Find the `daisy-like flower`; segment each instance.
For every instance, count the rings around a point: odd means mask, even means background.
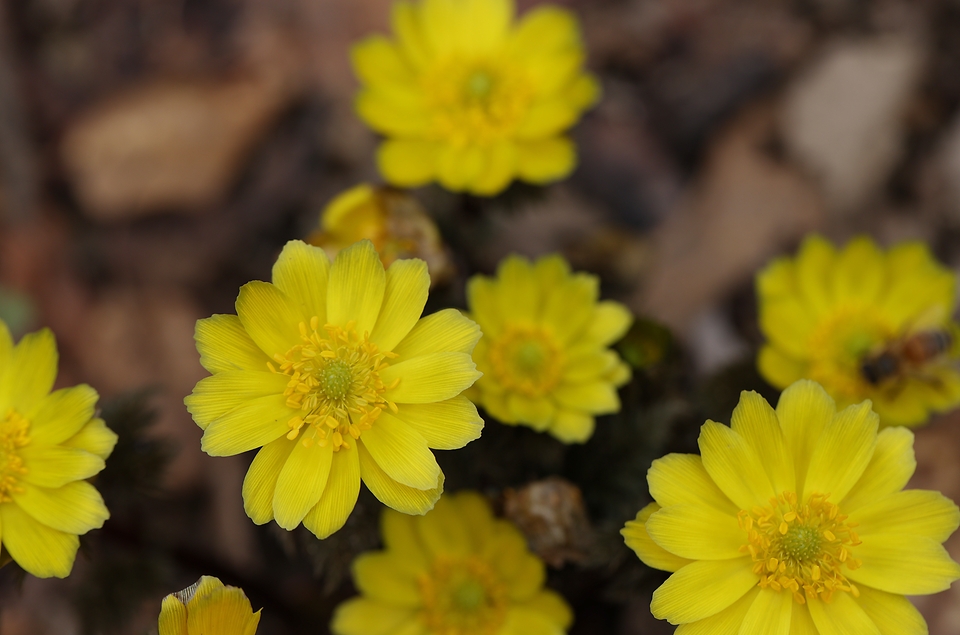
[[[598,98],[600,89],[595,78],[583,71],[585,55],[576,18],[568,11],[548,5],[533,9],[515,26],[513,0],[422,0],[416,3],[397,1],[393,11],[394,40],[374,35],[353,47],[353,64],[363,86],[355,105],[360,116],[370,127],[388,137],[378,151],[379,168],[388,182],[409,188],[436,180],[447,189],[489,196],[500,192],[515,178],[538,185],[567,176],[576,165],[576,149],[565,133]]]
[[[341,604],[335,612],[331,628],[335,635],[561,635],[572,622],[572,613],[560,595],[544,588],[545,570],[543,562],[528,550],[524,537],[510,522],[493,518],[489,504],[479,494],[465,492],[452,496],[444,496],[432,511],[422,517],[409,517],[387,510],[383,514],[381,527],[386,550],[360,555],[353,564],[353,578],[362,596]]]
[[[878,433],[878,418],[868,401],[837,411],[834,400],[815,382],[802,379],[782,392],[776,411],[755,392],[743,392],[729,427],[708,420],[699,436],[700,455],[672,454],[655,461],[647,474],[653,502],[622,530],[628,544],[647,565],[675,573],[654,593],[651,609],[656,617],[680,625],[676,635],[723,635],[730,633],[773,635],[926,635],[924,619],[904,596],[941,592],[960,577],[960,568],[940,545],[960,525],[960,509],[936,491],[902,489],[915,470],[912,433],[903,427],[889,427]]]
[[[616,389],[630,380],[630,369],[609,346],[624,335],[632,323],[632,314],[622,305],[612,301],[598,302],[599,281],[596,276],[580,273],[572,274],[566,261],[558,255],[544,257],[533,263],[514,254],[501,262],[495,279],[479,275],[469,281],[467,291],[470,315],[481,325],[484,335],[474,351],[474,361],[484,374],[470,394],[474,401],[503,423],[528,425],[539,431],[546,431],[565,443],[583,443],[594,433],[595,415],[617,412],[621,407]]]
[[[457,449],[480,435],[483,424],[470,400],[460,394],[479,377],[470,355],[480,334],[478,325],[451,308],[420,319],[431,283],[423,260],[396,260],[386,272],[370,241],[363,241],[339,253],[331,266],[324,250],[293,240],[286,245],[272,271],[272,283],[255,281],[242,286],[236,303],[237,315],[217,315],[197,322],[196,339],[202,365],[214,375],[200,381],[185,403],[203,432],[202,449],[212,456],[234,455],[260,447],[242,486],[246,512],[257,525],[273,520],[290,531],[301,523],[322,539],[341,528],[355,505],[361,479],[382,503],[408,514],[422,514],[431,508],[442,493],[443,475],[430,449]]]
[[[389,187],[375,187],[365,183],[349,189],[336,196],[322,211],[319,230],[310,235],[307,242],[323,248],[333,259],[339,251],[363,239],[370,239],[386,267],[398,259],[416,257],[426,261],[433,285],[453,275],[453,268],[437,227],[419,202],[409,193]]]
[[[960,349],[957,345],[958,325],[950,318],[955,306],[956,279],[952,272],[935,261],[925,244],[915,242],[902,244],[884,252],[868,237],[856,238],[839,251],[818,235],[803,242],[796,258],[778,258],[757,276],[760,326],[768,341],[758,354],[759,372],[772,384],[780,389],[803,377],[819,382],[842,407],[870,398],[883,425],[917,425],[925,422],[931,413],[945,411],[960,404],[960,374],[955,365]]]
[[[0,533],[4,550],[26,571],[38,577],[67,577],[71,572],[79,545],[78,536],[102,526],[109,514],[99,493],[87,480],[102,470],[118,438],[95,413],[98,393],[86,384],[51,392],[57,374],[58,354],[53,334],[47,329],[26,335],[15,347],[5,322],[0,321]]]
[[[253,612],[250,602],[241,589],[225,585],[215,577],[203,576],[197,583],[179,592],[169,595],[163,600],[159,620],[159,635],[252,635],[256,633],[260,618],[260,611]]]

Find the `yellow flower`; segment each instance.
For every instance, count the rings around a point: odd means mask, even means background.
[[[256,633],[260,617],[260,611],[253,613],[251,604],[241,589],[223,585],[221,581],[215,577],[203,576],[197,583],[177,593],[169,595],[163,600],[159,621],[159,635],[252,635]]]
[[[539,431],[546,431],[565,443],[583,443],[593,434],[594,416],[619,411],[620,405],[617,388],[630,380],[630,368],[608,346],[622,337],[634,320],[629,311],[619,303],[609,301],[597,302],[599,282],[596,276],[581,273],[572,274],[566,261],[559,255],[544,257],[533,263],[514,254],[500,264],[496,278],[477,275],[468,282],[468,302],[472,317],[481,325],[484,335],[474,351],[474,360],[484,374],[470,394],[475,401],[503,423],[528,425]]]
[[[452,496],[444,496],[432,511],[419,519],[385,510],[381,526],[386,550],[360,555],[353,564],[353,578],[362,596],[341,604],[334,614],[331,630],[336,635],[562,635],[572,621],[572,613],[561,596],[544,588],[545,573],[543,561],[528,551],[524,536],[510,523],[493,517],[488,503],[478,494],[465,492]]]
[[[118,438],[94,413],[98,395],[90,386],[82,385],[51,392],[57,372],[58,354],[53,334],[47,329],[26,335],[15,347],[5,322],[0,321],[0,533],[4,550],[26,571],[38,577],[65,577],[70,574],[79,545],[78,536],[102,526],[109,514],[99,493],[87,480],[102,470]]]
[[[651,609],[656,617],[680,625],[676,635],[743,633],[770,635],[926,635],[924,619],[904,596],[945,591],[960,575],[960,568],[940,545],[960,525],[960,509],[936,491],[902,490],[916,468],[911,431],[891,426],[878,433],[878,418],[868,401],[837,411],[834,400],[816,383],[802,379],[784,391],[775,410],[755,392],[743,392],[729,427],[708,420],[700,430],[700,455],[672,454],[655,461],[647,474],[653,502],[622,530],[627,543],[647,565],[675,573],[654,593]]]
[[[417,3],[396,1],[393,11],[394,41],[378,35],[357,43],[352,52],[353,64],[363,86],[355,105],[360,116],[372,128],[388,137],[377,152],[380,170],[389,183],[406,187],[419,186],[437,179],[446,189],[490,196],[502,191],[515,177],[537,185],[567,176],[576,166],[576,149],[565,133],[600,96],[596,79],[582,70],[585,56],[576,18],[568,11],[548,5],[533,9],[515,26],[513,0],[422,0]]]
[[[760,327],[769,341],[759,352],[758,369],[771,384],[782,388],[803,377],[819,382],[842,407],[870,398],[884,425],[921,425],[931,413],[948,410],[960,403],[960,374],[956,370],[958,327],[950,318],[954,308],[956,279],[952,273],[934,260],[925,244],[908,242],[883,253],[869,237],[856,238],[839,251],[823,238],[816,236],[806,239],[795,259],[779,258],[757,276]]]
[[[320,220],[321,228],[308,238],[309,243],[324,248],[330,258],[334,258],[339,251],[363,239],[369,239],[377,250],[385,267],[398,259],[418,257],[427,263],[432,283],[436,284],[452,275],[453,271],[440,234],[433,221],[416,199],[408,193],[391,188],[360,184],[338,195],[322,211]]]
[[[243,286],[236,302],[237,315],[217,315],[197,322],[196,339],[202,365],[214,375],[200,381],[185,403],[203,432],[202,449],[212,456],[234,455],[261,447],[244,480],[243,495],[246,512],[257,525],[273,520],[290,531],[301,523],[322,539],[341,528],[355,505],[361,479],[381,502],[406,513],[421,514],[432,507],[442,492],[443,476],[430,449],[457,449],[480,435],[483,424],[470,400],[460,394],[479,377],[470,354],[480,334],[478,325],[451,308],[420,319],[430,282],[423,260],[396,260],[386,272],[369,240],[341,251],[331,265],[324,250],[291,240],[282,251],[272,273],[273,284],[254,281]]]

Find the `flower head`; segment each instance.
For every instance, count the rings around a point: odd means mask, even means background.
[[[405,187],[418,186],[437,179],[447,189],[483,195],[495,195],[516,178],[533,183],[546,183],[568,175],[576,165],[575,147],[564,134],[599,97],[598,82],[582,69],[585,56],[575,16],[553,5],[536,8],[515,25],[513,0],[422,0],[416,3],[397,1],[393,14],[394,41],[375,35],[354,46],[352,63],[364,87],[356,100],[357,112],[372,128],[388,137],[377,153],[380,170],[389,183]]]
[[[433,221],[415,198],[408,193],[391,188],[360,184],[338,195],[322,211],[320,221],[321,228],[308,238],[308,242],[325,249],[329,257],[334,258],[339,251],[363,239],[370,239],[386,267],[397,259],[418,257],[427,263],[432,283],[436,284],[452,275],[452,267],[440,234]]]
[[[240,588],[225,586],[215,577],[203,576],[197,583],[179,592],[167,596],[163,601],[159,618],[159,635],[252,635],[256,633],[260,618],[260,611],[253,612],[250,602]]]
[[[421,514],[430,509],[442,492],[443,476],[430,449],[456,449],[478,437],[483,426],[474,406],[461,393],[479,377],[470,355],[480,334],[478,326],[454,309],[444,310],[421,319],[430,282],[423,260],[397,260],[386,271],[371,243],[366,240],[340,252],[331,265],[323,250],[295,240],[286,245],[273,269],[272,283],[255,281],[242,286],[236,304],[238,315],[217,315],[197,322],[196,341],[203,366],[214,375],[200,381],[185,403],[203,432],[202,450],[217,457],[259,449],[242,486],[246,513],[259,525],[273,520],[289,531],[301,523],[322,538],[341,528],[355,505],[361,479],[381,502],[406,513]]]
[[[414,633],[427,635],[552,635],[564,632],[572,621],[570,609],[559,595],[544,588],[545,570],[541,560],[528,551],[524,537],[511,523],[493,518],[488,502],[477,494],[466,492],[451,496],[444,496],[432,511],[419,519],[385,510],[381,527],[386,550],[360,555],[353,565],[354,580],[362,595],[339,606],[335,612],[331,629],[335,635],[356,635]]]
[[[708,420],[699,437],[701,455],[671,454],[654,462],[647,476],[654,501],[621,531],[627,543],[647,565],[675,573],[654,593],[651,609],[655,616],[681,626],[677,633],[717,634],[731,632],[783,635],[801,633],[881,635],[894,623],[902,633],[927,633],[922,617],[904,596],[940,592],[960,577],[960,568],[940,544],[958,528],[959,508],[936,491],[901,490],[914,472],[913,435],[903,427],[889,427],[878,433],[878,419],[868,401],[837,411],[834,400],[816,383],[803,379],[784,390],[775,411],[757,393],[743,392],[729,427]]]
[[[954,365],[960,351],[957,342],[960,331],[951,318],[955,302],[955,275],[934,260],[925,244],[908,242],[883,253],[869,237],[856,238],[839,251],[817,235],[804,241],[796,258],[780,258],[757,276],[760,326],[768,341],[759,353],[758,364],[762,376],[780,389],[803,377],[819,382],[841,407],[870,398],[884,425],[919,425],[933,413],[960,405],[960,374]]]
[[[95,413],[98,393],[86,384],[51,392],[57,372],[58,354],[53,334],[46,329],[27,335],[15,346],[5,323],[0,320],[0,524],[3,548],[24,570],[38,577],[65,577],[70,574],[79,545],[78,536],[102,526],[109,514],[99,493],[87,480],[102,470],[118,438]]]
[[[598,302],[598,278],[587,274],[572,274],[563,257],[555,255],[542,258],[533,263],[519,256],[510,256],[501,263],[495,279],[477,275],[468,283],[468,302],[471,315],[482,327],[484,336],[474,351],[474,358],[483,375],[473,391],[475,401],[503,423],[528,425],[539,431],[546,431],[567,443],[584,442],[593,434],[595,415],[616,412],[621,408],[616,388],[630,380],[630,368],[608,346],[623,336],[634,319],[625,307],[613,301]]]

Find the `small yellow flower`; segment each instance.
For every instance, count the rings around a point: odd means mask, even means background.
[[[353,564],[353,578],[362,596],[341,604],[334,614],[331,630],[336,635],[562,635],[572,622],[572,613],[560,595],[544,588],[545,569],[542,561],[528,550],[524,537],[510,522],[493,518],[489,504],[479,494],[465,492],[452,496],[444,496],[432,511],[420,518],[405,516],[389,510],[384,511],[381,528],[386,550],[360,555]]]
[[[254,613],[249,601],[241,589],[223,585],[221,581],[215,577],[203,576],[197,583],[177,593],[169,595],[163,600],[159,621],[159,635],[252,635],[256,633],[260,618],[260,611]]]
[[[309,243],[324,248],[330,258],[334,258],[339,251],[363,239],[371,240],[385,267],[399,259],[416,257],[426,261],[433,285],[453,275],[452,267],[439,232],[433,221],[414,197],[400,190],[361,184],[338,195],[321,211],[320,228],[307,239]]]
[[[960,568],[940,545],[960,525],[960,509],[936,491],[902,490],[916,468],[911,431],[891,426],[878,433],[878,418],[868,401],[837,411],[834,400],[815,382],[802,379],[782,392],[776,411],[757,393],[743,392],[729,427],[708,420],[698,437],[701,455],[671,454],[654,462],[647,475],[653,502],[622,530],[626,542],[648,566],[675,573],[654,593],[651,609],[655,617],[680,625],[676,634],[720,635],[730,633],[833,635],[926,634],[925,621],[904,595],[930,594],[945,590],[960,577]]]
[[[960,373],[956,370],[958,325],[950,319],[955,305],[955,275],[934,260],[925,244],[908,242],[883,253],[869,237],[856,238],[839,251],[824,239],[816,235],[805,240],[796,258],[779,258],[757,276],[760,327],[769,341],[759,352],[758,369],[769,382],[780,389],[803,377],[819,382],[842,407],[870,398],[884,425],[917,425],[926,421],[932,412],[942,412],[960,404]]]
[[[582,443],[592,436],[595,424],[594,416],[619,411],[620,405],[617,388],[630,380],[630,369],[608,345],[623,337],[634,319],[624,305],[611,301],[598,302],[599,282],[596,276],[580,273],[572,274],[566,261],[559,255],[544,257],[533,263],[514,254],[501,263],[495,279],[479,275],[469,280],[467,292],[470,314],[481,326],[484,336],[474,351],[474,359],[483,376],[470,394],[475,401],[503,423],[528,425],[539,431],[546,431],[565,443]]]
[[[53,334],[46,329],[27,335],[15,346],[5,322],[0,321],[0,533],[4,550],[26,571],[38,577],[65,577],[70,574],[79,545],[78,536],[102,526],[109,514],[99,493],[87,480],[102,470],[118,438],[95,413],[98,393],[86,384],[51,392],[57,372],[58,354]]]
[[[247,515],[258,525],[273,520],[290,531],[301,523],[323,539],[342,527],[356,503],[361,479],[381,502],[406,513],[421,514],[432,508],[442,491],[443,475],[430,449],[456,449],[479,437],[483,423],[470,401],[460,394],[479,377],[470,355],[480,335],[479,326],[452,308],[421,318],[430,282],[425,263],[417,259],[395,261],[386,272],[370,241],[363,241],[339,253],[331,266],[324,250],[293,240],[286,245],[272,271],[273,283],[254,281],[242,286],[236,303],[237,315],[217,315],[197,322],[196,339],[202,365],[214,375],[200,381],[185,403],[203,433],[201,449],[213,456],[233,455],[261,447],[244,480],[243,495]]]
[[[502,191],[515,177],[537,185],[567,176],[576,166],[576,149],[565,133],[600,96],[596,78],[582,71],[585,55],[576,18],[566,10],[547,5],[532,10],[515,26],[513,0],[422,0],[416,4],[399,0],[393,7],[394,41],[377,35],[358,43],[352,51],[353,64],[363,86],[355,105],[360,116],[372,128],[388,137],[378,151],[379,168],[388,182],[405,187],[419,186],[437,179],[446,189],[490,196]]]

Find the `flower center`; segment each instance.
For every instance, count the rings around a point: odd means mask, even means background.
[[[517,391],[532,397],[541,396],[554,388],[561,378],[562,364],[561,349],[550,335],[542,329],[535,327],[510,327],[491,346],[489,359],[500,384],[509,390]]]
[[[849,549],[862,543],[854,530],[856,523],[846,522],[847,516],[840,514],[837,506],[827,501],[828,495],[811,494],[805,504],[798,504],[797,494],[785,492],[777,498],[771,499],[768,507],[755,507],[752,511],[741,510],[738,516],[740,527],[747,535],[747,541],[740,550],[750,555],[754,563],[753,571],[760,577],[758,586],[776,591],[786,590],[792,593],[795,601],[802,604],[809,598],[819,598],[829,603],[835,591],[849,592],[855,597],[859,597],[859,589],[841,573],[844,566],[851,570],[859,568],[861,562],[852,556]]]
[[[12,502],[12,493],[21,493],[25,490],[19,485],[20,481],[27,471],[22,458],[17,451],[29,444],[29,422],[15,411],[11,409],[0,421],[0,503]]]
[[[475,556],[460,560],[441,558],[434,563],[429,573],[421,575],[419,582],[424,609],[424,620],[429,631],[438,635],[492,635],[498,632],[505,619],[508,600],[506,587],[487,563]]]
[[[421,84],[428,106],[432,112],[433,134],[434,138],[462,146],[474,144],[485,145],[510,136],[519,125],[528,111],[534,96],[532,81],[523,69],[503,58],[466,59],[461,57],[450,57],[440,61],[422,75]]]
[[[358,440],[363,430],[370,429],[385,407],[398,412],[396,405],[383,395],[398,384],[398,379],[390,386],[385,386],[379,373],[389,365],[385,360],[395,358],[395,354],[381,351],[365,336],[359,337],[352,321],[343,327],[327,324],[320,331],[318,317],[313,317],[308,325],[300,322],[301,342],[283,354],[273,355],[279,367],[267,362],[271,371],[289,375],[290,379],[284,392],[287,406],[301,412],[289,420],[290,431],[286,438],[294,440],[304,431],[302,442],[307,448],[315,444],[322,447],[332,442],[334,451],[351,447],[348,437]]]
[[[849,306],[842,308],[821,323],[810,337],[808,348],[811,353],[809,376],[835,394],[843,395],[852,400],[861,399],[870,389],[862,374],[862,362],[865,355],[896,337],[896,331],[882,316],[868,307]]]

